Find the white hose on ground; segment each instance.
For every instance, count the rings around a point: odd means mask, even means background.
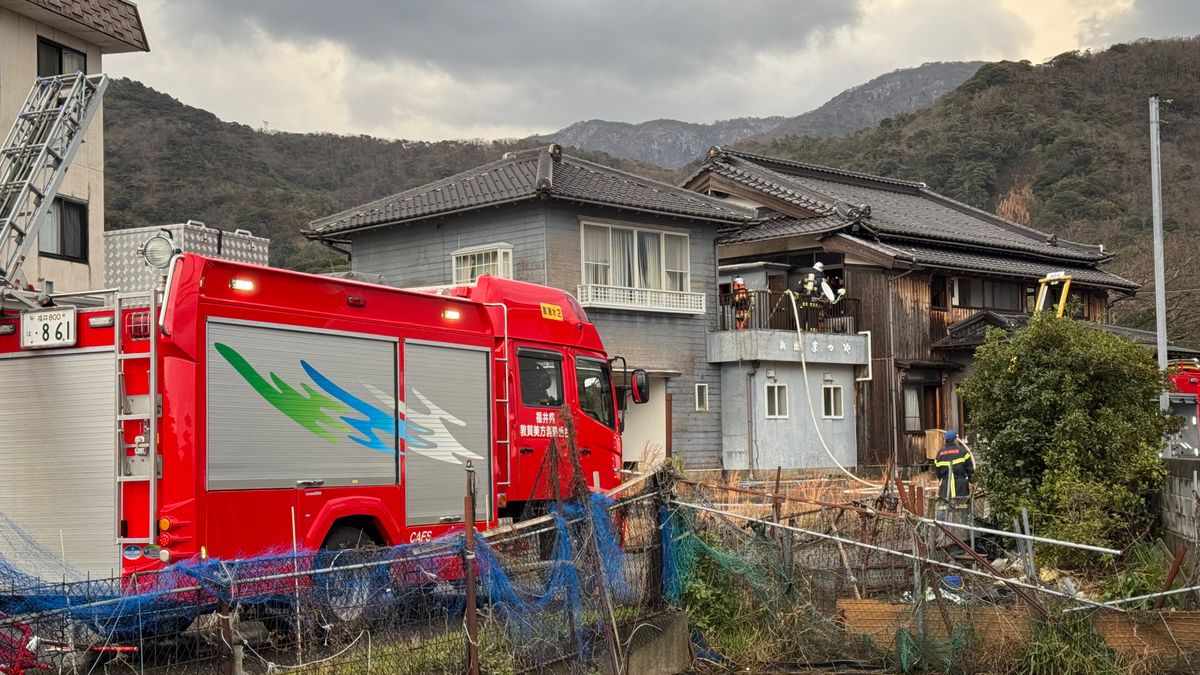
[[[882,488],[882,485],[872,483],[857,476],[844,467],[837,459],[828,446],[821,432],[818,418],[816,414],[813,400],[811,384],[809,380],[805,352],[804,338],[796,301],[796,294],[789,289],[787,293],[791,302],[798,340],[800,344],[801,361],[807,399],[814,430],[822,447],[835,466],[853,480],[873,488]]]

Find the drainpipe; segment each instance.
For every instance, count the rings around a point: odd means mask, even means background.
[[[754,378],[760,363],[756,360],[751,362],[751,366],[746,375],[747,436],[747,449],[748,467],[752,473],[755,469],[755,455],[754,451],[755,431],[754,390]]]

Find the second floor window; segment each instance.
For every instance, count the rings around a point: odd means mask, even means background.
[[[39,254],[45,257],[54,257],[80,262],[87,262],[88,252],[87,206],[85,203],[56,198],[52,203],[38,234],[38,246]]]
[[[1005,310],[1010,311],[1026,311],[1026,290],[1024,285],[1018,283],[961,277],[954,279],[953,303],[955,307]]]
[[[39,77],[47,77],[78,72],[87,73],[86,54],[42,38],[38,41],[37,64]]]
[[[684,234],[602,225],[584,224],[582,238],[583,284],[686,292],[690,290],[690,270],[689,237]]]
[[[512,278],[512,247],[508,244],[501,243],[467,248],[456,251],[452,254],[454,284],[464,284],[474,282],[480,275],[488,275],[506,278]]]

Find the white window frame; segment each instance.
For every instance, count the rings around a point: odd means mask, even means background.
[[[695,411],[700,412],[705,412],[709,411],[709,385],[706,383],[695,383]]]
[[[683,229],[642,227],[638,225],[611,221],[579,218],[580,282],[576,296],[583,307],[688,314],[705,314],[706,293],[692,291],[690,231]],[[619,285],[615,283],[614,273],[619,267],[615,259],[612,240],[614,231],[626,232],[632,241],[632,278]],[[641,239],[657,239],[659,252],[657,263],[659,279],[647,279],[639,262],[643,244]],[[588,248],[588,228],[605,231],[608,249],[600,255]],[[669,241],[681,247],[682,258],[679,265],[668,268],[669,257],[667,250]],[[589,280],[589,269],[596,272],[594,280]]]
[[[452,283],[456,285],[474,283],[483,273],[512,280],[512,245],[504,242],[499,242],[457,249],[451,253],[452,277]],[[496,273],[483,272],[470,278],[460,275],[460,270],[472,270],[481,265],[495,265]],[[460,259],[467,258],[477,258],[493,254],[497,257],[494,262],[470,262],[465,265],[460,265]]]
[[[843,386],[839,384],[826,384],[822,386],[822,419],[845,419],[844,408],[844,393]],[[831,394],[836,397],[831,399]]]
[[[587,264],[585,228],[590,227],[603,228],[609,230],[608,277],[610,283],[603,285],[613,286],[612,281],[612,230],[624,230],[632,232],[634,269],[634,277],[632,288],[655,290],[668,290],[669,272],[683,273],[684,277],[683,290],[674,292],[689,292],[691,287],[690,260],[690,234],[686,232],[639,227],[592,221],[580,221],[581,283],[587,285],[587,279],[583,271]],[[657,235],[659,239],[659,263],[660,273],[659,286],[655,287],[648,284],[636,262],[639,258],[639,234]],[[666,239],[669,235],[684,238],[685,270],[667,269]]]
[[[789,396],[787,384],[773,383],[769,383],[765,385],[764,396],[764,411],[766,419],[787,419],[789,416]],[[773,403],[776,412],[773,415],[770,411]],[[782,391],[782,397],[779,395]],[[779,404],[782,400],[782,406]]]

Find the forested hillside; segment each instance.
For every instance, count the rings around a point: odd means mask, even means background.
[[[134,81],[123,79],[112,82],[105,100],[106,191],[107,229],[175,223],[193,219],[226,229],[245,228],[272,239],[271,263],[302,270],[323,271],[346,263],[343,257],[305,239],[297,232],[312,219],[498,159],[506,152],[536,145],[533,141],[454,141],[426,142],[319,134],[271,133],[224,121],[205,111],[192,107]],[[663,169],[598,153],[572,150],[573,154],[642,174],[670,179],[671,174]]]
[[[1200,258],[1200,203],[1200,39],[1184,39],[1121,44],[1099,53],[1065,53],[1042,65],[1005,62],[985,64],[971,79],[927,109],[885,120],[876,127],[845,138],[825,139],[794,136],[738,146],[749,151],[925,182],[937,191],[1016,220],[1078,240],[1106,244],[1118,255],[1108,268],[1145,285],[1136,299],[1115,304],[1114,315],[1124,323],[1145,327],[1153,326],[1148,96],[1153,92],[1173,101],[1164,108],[1163,149],[1164,212],[1167,235],[1169,317],[1172,337],[1200,345],[1200,275],[1197,263]]]

